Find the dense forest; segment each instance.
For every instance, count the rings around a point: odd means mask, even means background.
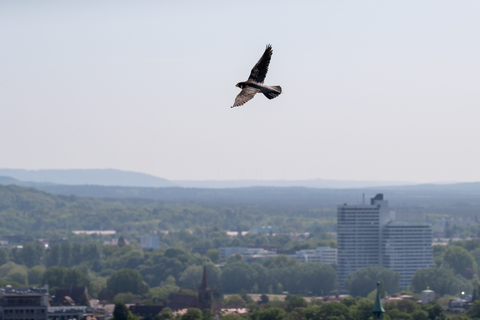
[[[70,238],[72,230],[88,230],[111,229],[121,232],[127,232],[133,236],[157,230],[181,230],[216,226],[224,230],[246,231],[256,226],[269,225],[275,227],[279,233],[298,232],[335,231],[336,223],[336,206],[345,202],[358,204],[361,200],[362,190],[346,190],[294,188],[255,188],[231,189],[135,188],[84,186],[65,186],[65,188],[84,189],[98,196],[103,194],[103,190],[115,190],[115,194],[123,194],[134,198],[121,198],[113,196],[111,198],[83,197],[71,195],[54,195],[36,189],[11,185],[0,185],[0,235],[14,234],[27,234],[33,237],[52,238],[57,236]],[[443,217],[459,217],[474,220],[480,211],[480,195],[475,184],[463,184],[446,187],[438,186],[415,186],[410,193],[399,187],[384,188],[385,196],[390,203],[392,209],[400,210],[404,207],[413,207],[420,208],[432,222]],[[369,189],[367,195],[375,194]],[[174,202],[177,198],[185,201]],[[153,199],[155,195],[163,199]],[[479,231],[470,231],[469,235]]]
[[[366,194],[367,199],[377,193],[384,193],[393,206],[399,206],[403,205],[428,207],[433,206],[453,206],[457,205],[480,206],[480,183],[459,183],[457,184],[437,185],[429,184],[421,185],[359,188],[343,189],[329,189],[298,187],[251,187],[218,189],[167,187],[163,188],[98,186],[92,185],[61,185],[45,184],[37,186],[38,189],[55,194],[72,195],[105,198],[139,198],[173,202],[221,203],[269,205],[274,206],[307,207],[323,205],[335,207],[340,204],[347,203],[360,203],[362,199],[362,194]]]
[[[42,238],[53,237],[57,234],[63,237],[71,237],[71,230],[105,230],[112,229],[121,232],[137,232],[144,234],[154,230],[182,230],[197,227],[211,227],[216,226],[225,230],[249,230],[252,226],[273,225],[281,232],[299,232],[320,230],[325,231],[333,231],[336,221],[336,211],[329,207],[307,208],[301,208],[297,209],[255,205],[200,204],[192,202],[183,202],[179,203],[144,199],[109,199],[87,198],[73,196],[53,195],[35,189],[11,185],[6,186],[0,185],[0,234],[25,234]]]
[[[324,189],[297,187],[259,187],[224,189],[206,189],[174,187],[168,188],[115,187],[93,186],[82,186],[48,185],[38,186],[39,189],[53,194],[72,195],[87,197],[127,199],[125,198],[147,199],[170,202],[191,202],[212,205],[236,205],[259,206],[266,210],[276,211],[281,210],[288,210],[292,213],[303,210],[309,210],[313,208],[328,208],[335,213],[337,205],[345,203],[357,204],[362,202],[362,195],[366,194],[366,200],[378,193],[384,193],[386,198],[392,207],[421,207],[428,213],[433,213],[453,215],[461,217],[472,217],[480,212],[480,183],[462,183],[451,185],[429,185],[363,188],[359,189]]]

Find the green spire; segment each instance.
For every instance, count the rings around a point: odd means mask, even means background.
[[[383,320],[383,315],[385,311],[381,303],[379,285],[380,287],[380,282],[377,282],[377,293],[375,303],[372,311],[373,313],[373,319],[376,320]]]

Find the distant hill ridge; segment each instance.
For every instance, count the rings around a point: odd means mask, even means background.
[[[24,182],[45,183],[49,183],[67,185],[90,185],[113,186],[146,187],[171,187],[176,185],[168,180],[147,174],[135,172],[112,169],[69,169],[63,170],[59,169],[47,170],[2,169],[0,169],[0,176],[13,178]]]
[[[341,189],[346,188],[360,188],[386,186],[397,186],[414,185],[417,183],[402,181],[359,181],[315,179],[307,180],[213,180],[194,181],[192,180],[176,181],[171,181],[166,179],[143,173],[110,169],[69,169],[35,170],[13,169],[0,169],[0,176],[13,178],[20,181],[14,183],[12,182],[6,184],[12,184],[32,186],[36,184],[85,185],[132,187],[168,187],[203,188],[219,189],[226,188],[265,187],[292,187],[325,188]]]
[[[338,180],[310,179],[312,180],[215,180],[193,181],[194,180],[172,181],[178,186],[190,188],[210,188],[214,189],[221,188],[234,188],[257,187],[297,187],[316,188],[339,189],[361,188],[385,186],[396,186],[415,185],[415,182],[397,181],[362,181]]]
[[[443,185],[426,184],[422,185],[404,186],[337,189],[328,188],[282,187],[259,187],[212,189],[200,188],[164,187],[160,188],[148,187],[103,186],[95,185],[64,185],[47,183],[23,182],[7,177],[0,177],[0,190],[4,184],[9,187],[16,187],[11,185],[30,187],[52,194],[59,195],[111,199],[124,199],[129,202],[146,201],[178,202],[185,203],[202,203],[212,205],[226,205],[230,206],[243,205],[265,205],[269,207],[288,208],[301,211],[313,207],[328,207],[333,208],[342,203],[358,204],[362,202],[362,197],[364,193],[367,199],[378,193],[383,193],[393,208],[397,206],[433,208],[435,214],[449,214],[456,210],[461,210],[463,215],[478,215],[480,204],[480,182]]]

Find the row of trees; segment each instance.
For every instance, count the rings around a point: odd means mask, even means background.
[[[434,267],[418,270],[412,279],[409,289],[415,293],[420,293],[428,287],[441,296],[446,295],[456,295],[462,292],[471,293],[478,280],[468,280],[458,274],[455,274],[451,269],[440,267]],[[375,285],[377,281],[381,282],[383,290],[388,294],[393,294],[400,291],[399,285],[400,277],[399,273],[382,267],[373,266],[360,269],[348,276],[344,283],[351,296],[361,296],[365,297],[375,290]]]
[[[237,294],[226,300],[238,300],[237,306],[247,307],[248,313],[236,315],[220,315],[221,320],[367,320],[372,319],[373,300],[364,298],[358,299],[346,298],[338,302],[323,303],[319,300],[313,299],[308,302],[303,298],[295,295],[286,297],[285,301],[268,301],[268,296],[260,306],[252,301],[246,304],[243,298]],[[433,304],[418,305],[413,300],[404,300],[384,305],[385,311],[384,320],[447,320],[464,320],[475,319],[479,317],[480,303],[475,303],[471,311],[463,315],[455,315],[447,314],[440,306]],[[180,320],[213,320],[213,315],[210,310],[202,310],[191,308],[187,312],[176,319]],[[135,316],[131,314],[124,304],[120,302],[115,305],[114,320],[135,320]],[[145,318],[149,320],[160,320],[175,319],[172,311],[168,308],[164,308],[161,312],[153,317]]]
[[[295,259],[289,259],[285,256],[281,256],[267,260],[263,265],[258,263],[250,265],[237,256],[233,256],[227,263],[223,269],[221,275],[221,281],[223,292],[238,292],[242,289],[252,292],[272,293],[276,292],[280,293],[284,290],[292,293],[324,295],[329,293],[336,288],[337,281],[336,272],[333,266],[316,263],[301,264]]]
[[[313,249],[319,246],[325,246],[336,247],[336,239],[322,230],[326,229],[318,225],[310,232],[309,236],[301,241],[293,240],[288,235],[284,234],[268,235],[270,234],[248,234],[242,236],[240,232],[237,237],[231,237],[227,235],[225,231],[221,230],[217,227],[196,227],[190,232],[186,230],[171,233],[168,235],[162,235],[162,241],[176,246],[180,245],[186,248],[194,248],[192,247],[211,249],[209,248],[230,247],[251,247],[274,246],[280,249],[292,250]],[[238,232],[242,228],[237,228]]]
[[[452,269],[455,274],[459,274],[468,279],[472,278],[474,274],[478,274],[480,271],[480,239],[472,239],[474,240],[461,241],[457,241],[448,246],[434,246],[434,262],[437,267],[444,267]]]
[[[41,265],[28,268],[23,265],[18,265],[11,261],[1,266],[0,271],[4,270],[3,282],[14,282],[20,285],[34,285],[48,283],[51,288],[66,287],[74,285],[89,286],[93,295],[104,293],[106,298],[121,293],[144,294],[149,292],[149,288],[162,287],[168,284],[173,286],[196,290],[200,283],[202,277],[203,265],[207,265],[207,275],[210,286],[216,290],[229,293],[236,293],[243,289],[249,292],[281,293],[285,290],[295,293],[301,293],[326,294],[335,289],[336,283],[336,273],[334,267],[317,263],[302,264],[295,259],[290,259],[285,256],[281,256],[267,260],[264,264],[249,264],[243,260],[242,255],[236,255],[228,260],[223,270],[213,265],[209,258],[194,254],[178,249],[157,250],[152,252],[143,252],[131,246],[120,247],[110,247],[103,253],[105,257],[104,265],[109,266],[96,273],[92,273],[85,262],[69,268],[61,266],[53,266],[46,268]],[[123,265],[127,268],[117,269],[112,268]]]
[[[104,246],[93,243],[68,243],[52,244],[47,251],[41,243],[25,243],[24,248],[0,248],[0,281],[34,285],[40,283],[46,269],[56,266],[77,270],[90,280],[93,292],[100,293],[107,285],[107,279],[122,269],[131,269],[136,271],[149,288],[162,287],[167,281],[176,286],[194,290],[199,285],[203,265],[208,265],[208,275],[210,284],[218,290],[227,293],[235,293],[244,288],[247,292],[272,293],[287,291],[298,294],[328,294],[336,289],[336,272],[334,267],[315,263],[301,264],[295,259],[289,259],[284,256],[268,259],[263,263],[247,264],[240,255],[232,256],[222,270],[212,265],[219,260],[219,250],[209,249],[205,257],[179,248],[170,248],[144,252],[140,249],[131,245],[119,246]],[[434,246],[434,267],[417,271],[411,283],[411,289],[415,292],[420,292],[428,286],[433,290],[442,295],[462,292],[472,292],[480,257],[480,240],[460,241],[447,246]],[[372,291],[375,281],[381,278],[388,294],[398,292],[399,273],[378,267],[369,267],[350,274],[346,281],[347,289],[355,296],[366,296]],[[222,231],[211,229],[212,238],[224,236]],[[236,237],[244,240],[249,237]]]
[[[237,257],[228,260],[223,271],[211,264],[207,265],[207,275],[210,286],[219,292],[232,293],[241,291],[255,293],[281,293],[285,290],[293,294],[324,295],[336,290],[336,273],[332,266],[315,263],[299,264],[295,260],[289,259],[284,256],[272,259],[263,265],[259,264],[249,264]],[[93,293],[103,294],[103,298],[108,299],[120,293],[128,293],[148,297],[166,298],[170,293],[179,291],[181,287],[195,291],[200,284],[203,267],[194,265],[187,268],[177,280],[171,275],[151,290],[138,270],[122,269],[111,273],[101,285],[97,284],[98,280],[92,281],[79,270],[60,267],[52,267],[46,270],[41,277],[43,284],[48,283],[51,287],[92,286]],[[400,277],[398,273],[382,267],[373,266],[360,269],[348,276],[345,283],[347,288],[352,296],[367,296],[375,290],[376,281],[381,280],[382,295],[396,293],[400,291],[399,284]],[[459,276],[455,276],[451,270],[440,268],[429,268],[417,271],[412,281],[411,288],[413,292],[419,293],[429,285],[431,289],[441,295],[456,294],[462,291],[471,293],[473,289],[473,283]],[[0,270],[5,270],[3,265]]]
[[[83,263],[88,263],[93,265],[102,263],[103,251],[102,247],[94,243],[88,243],[84,244],[64,242],[60,244],[52,244],[48,251],[43,244],[36,242],[28,242],[23,245],[23,248],[14,247],[10,248],[0,248],[0,264],[4,264],[9,261],[19,264],[24,265],[29,268],[39,265],[45,265],[46,267],[57,266],[69,267],[79,265]]]
[[[210,249],[209,258],[215,263],[219,262],[219,247],[239,247],[272,246],[282,249],[291,249],[298,250],[315,248],[319,246],[327,246],[336,247],[336,240],[330,235],[323,232],[311,233],[309,237],[302,241],[292,240],[288,235],[281,235],[273,236],[261,234],[250,234],[233,238],[227,235],[225,231],[214,228],[197,228],[190,232],[185,230],[178,232],[173,232],[167,235],[160,234],[162,242],[167,246],[190,249],[194,247]],[[86,263],[97,272],[101,271],[104,266],[112,267],[107,258],[116,252],[117,246],[104,246],[94,242],[83,243],[62,241],[64,242],[52,243],[48,249],[38,242],[28,242],[24,244],[22,249],[16,247],[8,248],[0,248],[0,265],[10,261],[25,265],[29,268],[38,265],[71,267]],[[141,262],[141,255],[137,254],[137,262]],[[130,267],[124,264],[115,268]]]
[[[30,242],[24,244],[22,249],[16,247],[10,248],[0,248],[0,266],[9,261],[31,268],[38,265],[44,265],[45,267],[58,266],[68,267],[79,266],[90,269],[96,272],[101,272],[105,269],[138,268],[142,265],[155,265],[162,261],[162,257],[182,260],[181,264],[187,262],[187,266],[193,263],[198,265],[211,261],[215,263],[219,263],[219,250],[211,248],[207,256],[199,258],[181,249],[157,250],[151,253],[144,254],[140,249],[128,246],[123,249],[117,246],[104,246],[94,243],[73,243],[65,242],[52,244],[48,250],[40,243]],[[172,237],[187,243],[200,243],[200,237],[216,243],[223,244],[228,240],[231,246],[254,246],[258,239],[264,239],[270,245],[276,245],[284,248],[288,243],[293,248],[297,250],[315,247],[317,245],[327,243],[334,246],[335,242],[324,233],[312,233],[309,238],[302,242],[290,243],[290,238],[286,236],[272,236],[256,235],[242,236],[231,239],[223,231],[213,228],[209,230],[197,230],[192,233],[186,232],[180,232]],[[434,258],[435,266],[452,270],[457,275],[470,279],[477,273],[480,262],[480,242],[475,240],[456,242],[448,246],[434,246]],[[178,278],[178,272],[172,276]]]
[[[295,259],[290,259],[285,256],[280,256],[266,260],[263,264],[257,263],[249,264],[238,254],[230,257],[222,271],[213,265],[213,261],[218,260],[218,250],[210,249],[206,257],[177,248],[164,249],[145,252],[130,245],[120,246],[101,246],[94,244],[72,244],[66,243],[54,244],[46,252],[43,246],[37,243],[27,243],[22,249],[14,248],[10,249],[0,248],[0,262],[4,262],[0,268],[2,281],[13,281],[23,285],[29,284],[34,285],[39,283],[45,270],[59,270],[51,267],[72,268],[89,277],[96,286],[102,288],[106,286],[107,278],[122,269],[131,269],[136,271],[147,285],[152,288],[161,286],[169,279],[174,279],[174,284],[185,288],[194,289],[199,285],[203,265],[208,265],[208,276],[211,286],[227,293],[234,293],[244,289],[248,292],[273,293],[287,291],[297,294],[328,294],[336,289],[336,271],[334,267],[317,263],[302,264]],[[428,286],[439,294],[455,294],[462,291],[469,292],[473,291],[473,283],[469,280],[474,277],[477,264],[471,252],[478,250],[476,243],[466,242],[441,248],[441,262],[438,266],[417,271],[411,283],[411,289],[415,292],[420,292]],[[366,296],[372,291],[377,280],[382,280],[386,291],[391,294],[401,290],[398,286],[400,277],[398,273],[381,267],[367,267],[349,275],[346,280],[346,287],[353,296]],[[436,260],[440,249],[435,249]],[[126,292],[122,290],[113,292]]]
[[[368,320],[373,306],[373,299],[359,298],[344,298],[341,303],[322,303],[322,300],[312,298],[310,303],[298,296],[287,296],[286,302],[272,301],[268,302],[269,298],[263,294],[262,300],[266,305],[262,309],[247,296],[247,291],[242,289],[240,295],[232,295],[225,299],[224,304],[233,307],[248,307],[250,312],[245,319],[278,319],[298,319],[302,320],[325,319],[336,317],[346,320]],[[171,275],[160,287],[149,289],[138,272],[130,269],[123,269],[113,273],[108,279],[106,285],[100,293],[102,299],[113,299],[117,301],[126,301],[130,298],[144,297],[144,303],[152,303],[152,299],[156,298],[165,301],[177,293],[194,295],[196,291],[181,289],[175,285],[175,281]],[[386,313],[385,320],[425,320],[429,319],[438,320],[447,318],[442,308],[437,305],[419,305],[410,300],[403,300],[385,305]],[[45,272],[42,279],[42,283],[47,283],[54,287],[60,287],[92,285],[89,281],[79,270],[60,267],[51,267]],[[389,270],[370,267],[358,271],[355,276],[349,277],[349,285],[353,287],[355,282],[357,286],[368,285],[365,292],[372,290],[372,283],[369,279],[376,275],[382,282],[382,290],[394,292],[396,283],[388,282],[390,276],[396,277],[396,275],[388,274]],[[480,300],[477,300],[467,315],[472,318],[480,318]],[[277,261],[269,266],[282,268],[288,267],[289,261]],[[233,259],[228,262],[226,266],[242,266],[244,261]],[[195,315],[194,319],[205,319],[205,313],[189,311],[191,316]],[[198,274],[190,279],[190,281],[198,282],[202,274]],[[162,315],[158,316],[157,320],[166,319],[167,308]],[[215,272],[215,266],[210,266],[207,270]],[[366,283],[359,282],[360,278],[365,278]],[[314,277],[329,275],[310,275]],[[352,287],[353,291],[360,288]],[[278,266],[279,262],[284,266]],[[466,316],[463,320],[468,320]],[[131,320],[135,320],[129,316]]]
[[[55,266],[78,269],[87,275],[92,271],[103,277],[109,276],[118,269],[134,269],[142,275],[144,281],[151,287],[157,287],[171,275],[178,284],[190,288],[196,287],[193,278],[198,279],[203,265],[209,265],[219,260],[219,251],[215,249],[210,250],[207,256],[191,253],[185,250],[174,248],[144,252],[138,248],[128,245],[122,247],[114,246],[101,246],[94,244],[72,244],[65,242],[61,244],[54,244],[46,251],[40,243],[28,243],[21,249],[0,248],[0,259],[3,264],[9,262],[24,266],[29,269],[39,266],[44,266],[48,268]],[[267,292],[289,290],[296,293],[305,292],[326,293],[334,289],[336,278],[335,269],[331,266],[316,264],[301,264],[295,259],[289,259],[284,256],[270,259],[264,264],[249,264],[242,260],[242,256],[238,255],[229,260],[222,273],[219,268],[209,267],[209,282],[227,292],[238,292],[241,288],[254,292]],[[26,281],[17,281],[26,285]],[[28,269],[23,272],[28,275]],[[310,281],[314,278],[320,280]]]

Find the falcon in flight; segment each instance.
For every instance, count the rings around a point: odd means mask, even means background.
[[[231,108],[240,106],[244,104],[253,98],[257,93],[262,92],[268,99],[272,99],[276,97],[282,93],[282,90],[280,86],[267,86],[263,84],[266,76],[273,51],[271,45],[267,45],[265,51],[260,59],[253,68],[247,81],[237,83],[236,86],[242,89],[240,93],[236,97],[234,104]]]

